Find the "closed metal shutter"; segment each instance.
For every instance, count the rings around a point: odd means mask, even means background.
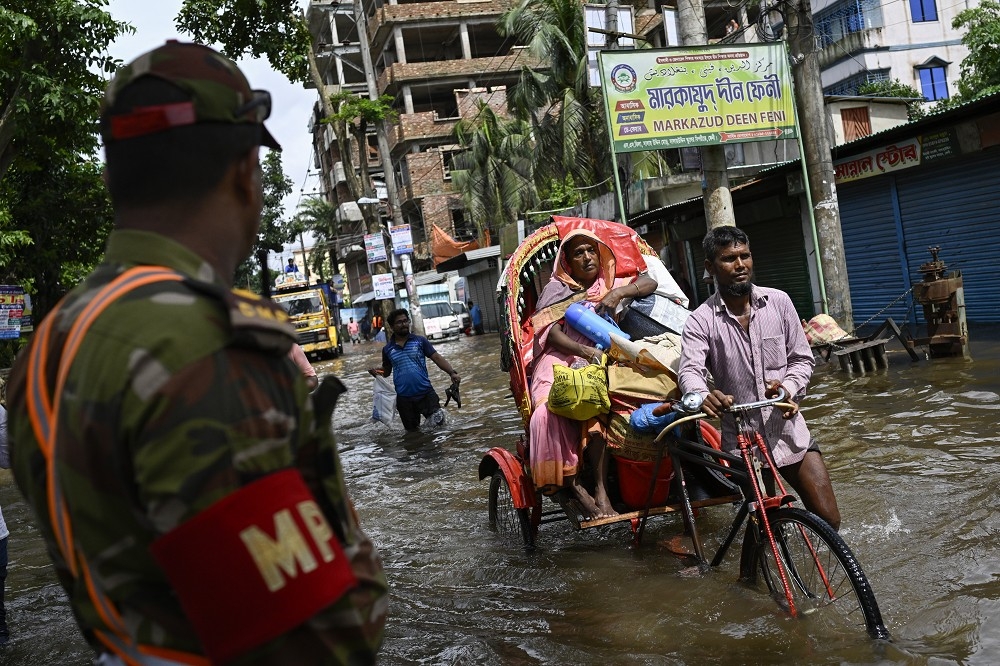
[[[801,225],[797,220],[777,219],[768,221],[750,224],[742,228],[749,236],[753,260],[754,284],[779,289],[788,293],[800,318],[809,319],[815,314]],[[698,282],[696,286],[700,302],[704,302],[709,294],[709,287],[701,279],[705,258],[702,246],[702,238],[688,240],[694,265],[698,268]]]
[[[800,220],[777,219],[748,225],[744,229],[749,236],[753,260],[754,282],[759,285],[779,289],[786,292],[792,300],[800,319],[809,319],[816,314],[806,260],[805,247]]]
[[[492,257],[487,260],[489,264],[489,269],[465,277],[467,298],[473,300],[480,308],[483,320],[483,325],[486,332],[499,332],[500,311],[496,286],[499,279],[498,258]]]
[[[920,265],[932,260],[928,247],[939,246],[941,250],[939,257],[951,270],[961,270],[964,284],[967,319],[973,322],[1000,322],[1000,302],[995,298],[997,281],[997,258],[1000,254],[1000,207],[997,200],[1000,195],[1000,148],[900,173],[897,177],[900,212],[911,280],[915,283],[921,281]]]
[[[842,186],[839,191],[842,225],[855,321],[858,325],[873,317],[873,326],[891,317],[898,322],[924,323],[921,308],[912,308],[911,296],[889,305],[923,277],[918,267],[932,259],[928,247],[941,246],[940,258],[953,270],[962,270],[968,321],[985,323],[1000,322],[1000,304],[992,298],[995,258],[1000,250],[1000,210],[995,203],[1000,185],[1000,150],[995,150],[907,170],[895,175],[868,179],[859,183]],[[893,202],[894,187],[898,203]]]
[[[910,320],[909,297],[899,301],[884,312],[878,313],[910,288],[903,273],[897,237],[890,177],[877,177],[838,187],[838,196],[854,323],[858,326],[877,315],[877,320],[872,324],[878,324],[891,316],[898,324]],[[853,326],[848,322],[839,322],[849,332]]]

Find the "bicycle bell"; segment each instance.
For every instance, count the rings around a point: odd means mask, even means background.
[[[682,397],[679,404],[682,410],[682,411],[690,413],[698,412],[703,404],[704,398],[700,393],[694,392],[687,392]]]

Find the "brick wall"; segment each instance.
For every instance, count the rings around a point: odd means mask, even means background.
[[[369,23],[369,31],[374,35],[384,23],[422,21],[438,19],[466,19],[474,17],[491,16],[499,16],[511,6],[510,0],[485,0],[474,2],[416,2],[403,4],[387,5],[380,8]]]
[[[492,88],[480,87],[472,89],[459,89],[455,91],[460,117],[465,118],[474,117],[478,112],[478,105],[480,101],[484,102],[500,115],[507,116],[507,91],[506,86],[497,86]]]

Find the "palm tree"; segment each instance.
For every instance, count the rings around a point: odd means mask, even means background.
[[[519,81],[511,91],[508,101],[514,114],[530,122],[538,147],[536,172],[541,182],[564,179],[570,174],[577,183],[587,186],[605,182],[612,174],[612,162],[600,92],[589,84],[587,53],[587,33],[582,4],[577,0],[520,0],[501,17],[498,27],[502,35],[513,37],[527,48],[535,60],[546,65],[544,71],[522,67]]]
[[[297,230],[312,232],[315,242],[314,247],[326,246],[330,266],[334,275],[340,272],[337,250],[337,240],[340,230],[340,220],[337,214],[337,207],[323,198],[311,197],[306,199],[300,204],[293,223]],[[323,275],[322,267],[324,262],[323,254],[312,254],[312,267],[318,274]]]
[[[534,185],[534,151],[528,123],[522,120],[503,118],[492,107],[480,102],[478,112],[472,121],[462,120],[456,125],[455,134],[458,142],[465,150],[454,156],[451,173],[453,182],[461,194],[464,205],[477,229],[480,245],[485,245],[485,230],[491,227],[496,231],[503,226],[516,221],[518,214],[533,206],[538,199]]]

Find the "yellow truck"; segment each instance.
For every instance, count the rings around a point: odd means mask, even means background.
[[[310,359],[315,360],[335,357],[344,350],[338,333],[339,313],[337,303],[331,303],[321,285],[309,285],[301,273],[285,273],[277,278],[272,300],[285,309],[297,331],[299,344]]]

